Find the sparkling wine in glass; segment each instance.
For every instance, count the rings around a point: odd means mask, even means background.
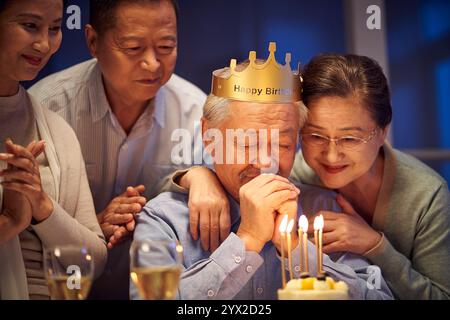
[[[182,254],[183,250],[181,245],[175,241],[134,241],[131,247],[131,279],[137,287],[141,298],[145,300],[170,300],[176,297],[182,269],[181,265],[182,261]]]
[[[44,249],[44,271],[51,298],[55,300],[82,300],[86,299],[91,287],[94,271],[94,264],[93,257],[86,248],[73,246],[57,246],[53,248]]]

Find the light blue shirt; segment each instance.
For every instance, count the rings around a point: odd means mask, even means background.
[[[277,299],[277,289],[281,288],[281,260],[274,245],[269,241],[260,253],[245,250],[244,242],[236,235],[240,221],[240,211],[239,204],[229,196],[232,228],[229,236],[214,253],[202,250],[200,241],[194,241],[189,232],[189,219],[188,196],[184,194],[172,193],[163,193],[149,202],[140,214],[134,236],[134,241],[155,240],[178,240],[183,247],[183,271],[181,277],[178,294],[178,299],[255,299],[260,300]],[[348,284],[350,299],[392,299],[392,294],[381,276],[379,290],[372,286],[367,281],[374,271],[380,272],[378,268],[370,265],[364,258],[348,253],[343,253],[330,256],[324,255],[323,262],[325,271],[336,280],[342,280]],[[300,204],[298,214],[306,211],[311,216],[320,210],[328,210],[339,211],[333,192],[312,186],[301,185]],[[317,272],[316,255],[315,246],[310,241],[308,245],[310,271],[314,276]],[[293,257],[295,278],[299,276],[299,247],[293,249]],[[131,282],[130,295],[132,299],[140,299],[135,285]],[[168,264],[174,261],[170,256],[166,256]],[[141,266],[145,266],[146,261],[140,261]]]

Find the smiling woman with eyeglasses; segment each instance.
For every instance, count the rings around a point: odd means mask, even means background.
[[[337,191],[337,200],[344,213],[321,212],[325,217],[324,242],[324,252],[331,254],[335,252],[347,251],[363,255],[380,267],[385,278],[396,297],[402,299],[448,299],[450,294],[450,204],[448,185],[438,174],[416,159],[392,148],[385,140],[392,117],[389,87],[381,68],[375,61],[367,57],[352,55],[321,55],[314,58],[304,69],[303,101],[309,110],[308,120],[301,133],[302,151],[297,156],[292,175],[293,179],[312,184],[318,184]]]

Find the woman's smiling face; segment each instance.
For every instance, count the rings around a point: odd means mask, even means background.
[[[307,163],[316,173],[327,188],[339,189],[358,179],[371,169],[385,140],[387,129],[380,129],[369,113],[356,96],[349,96],[345,98],[332,96],[319,98],[308,105],[309,113],[307,122],[302,131],[305,134],[315,133],[329,138],[354,137],[364,139],[367,143],[361,143],[357,146],[349,150],[334,142],[327,143],[322,146],[315,146],[302,142],[302,152]]]
[[[35,78],[40,70],[44,67],[50,58],[59,48],[62,40],[61,27],[63,11],[63,0],[15,0],[9,2],[0,14],[0,75],[3,81],[12,83],[20,81],[31,80]]]

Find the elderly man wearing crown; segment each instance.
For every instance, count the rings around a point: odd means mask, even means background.
[[[205,104],[202,121],[203,141],[206,149],[212,156],[214,169],[229,198],[231,218],[231,233],[213,253],[203,249],[200,240],[194,240],[190,235],[188,195],[179,193],[169,192],[161,194],[147,204],[139,216],[133,241],[160,240],[176,240],[183,246],[183,265],[178,294],[178,299],[277,299],[277,289],[282,288],[281,265],[286,266],[282,273],[290,271],[279,253],[287,254],[287,247],[282,248],[278,228],[282,219],[286,215],[296,220],[303,212],[316,212],[323,209],[331,209],[336,205],[330,191],[310,186],[301,186],[302,192],[287,179],[293,165],[299,131],[306,119],[306,110],[300,100],[301,88],[301,79],[298,71],[292,72],[290,65],[290,55],[286,54],[286,65],[279,65],[275,58],[275,42],[269,45],[270,55],[266,61],[257,61],[255,52],[250,52],[249,61],[236,66],[236,60],[232,60],[230,66],[213,72],[212,91]],[[323,269],[333,280],[341,280],[347,284],[350,298],[359,299],[388,299],[393,297],[384,281],[380,279],[378,288],[367,286],[369,271],[375,268],[359,257],[343,254],[335,257],[323,256]],[[294,277],[300,277],[298,240],[295,236],[292,240],[292,259],[294,266],[291,271]],[[170,254],[159,254],[158,264],[171,263],[173,258]],[[315,250],[312,243],[308,242],[309,261],[314,262]],[[131,282],[130,296],[135,299],[139,298],[137,287]],[[310,263],[309,273],[317,274],[317,263]],[[140,261],[140,266],[145,268],[146,261]]]

